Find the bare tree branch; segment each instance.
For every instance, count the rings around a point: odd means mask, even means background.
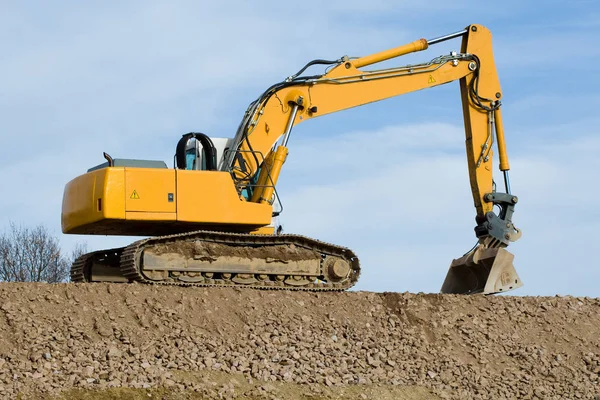
[[[0,235],[0,280],[10,282],[48,282],[53,283],[66,281],[69,275],[70,266],[72,260],[62,255],[58,239],[52,236],[46,228],[42,225],[32,228],[24,227],[11,223],[8,231]],[[86,251],[88,246],[79,242],[72,254]]]
[[[87,243],[83,242],[77,242],[71,253],[71,259],[73,263],[78,257],[79,257],[89,252],[88,248]]]

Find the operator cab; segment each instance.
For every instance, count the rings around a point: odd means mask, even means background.
[[[196,170],[212,171],[221,170],[225,151],[229,148],[231,139],[227,138],[211,138],[202,133],[187,133],[182,136],[177,145],[175,157],[175,165],[177,169]]]

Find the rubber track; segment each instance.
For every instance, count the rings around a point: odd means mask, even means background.
[[[88,259],[92,257],[95,253],[87,253],[77,258],[73,263],[71,267],[70,276],[71,281],[76,283],[81,282],[85,282],[84,267]]]
[[[138,241],[122,249],[108,250],[112,252],[122,251],[120,264],[121,274],[131,281],[149,284],[180,286],[211,287],[232,287],[271,290],[314,291],[312,292],[329,291],[343,291],[353,286],[358,280],[360,273],[359,261],[354,252],[346,248],[299,235],[258,235],[205,231],[198,231],[188,233],[149,238]],[[305,286],[295,286],[287,285],[282,282],[262,281],[251,284],[238,284],[230,280],[210,279],[205,282],[155,281],[145,278],[140,271],[139,261],[144,250],[153,245],[192,240],[197,240],[242,246],[267,245],[287,245],[291,244],[310,249],[322,254],[340,257],[348,262],[352,271],[349,278],[346,282],[323,282],[315,283]],[[85,264],[93,255],[107,251],[100,251],[85,255],[76,260],[72,268],[72,278],[81,276],[85,281],[84,272]],[[214,271],[219,274],[222,271]],[[276,271],[271,275],[277,275]]]
[[[95,255],[99,254],[114,253],[122,252],[126,247],[120,247],[122,248],[117,248],[101,250],[85,254],[78,257],[72,264],[70,272],[70,276],[71,282],[86,282],[85,272],[85,267],[88,261],[92,259]]]

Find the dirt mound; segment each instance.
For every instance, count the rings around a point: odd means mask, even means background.
[[[111,398],[135,398],[136,389],[148,398],[246,398],[254,399],[387,398],[496,399],[500,398],[593,399],[600,393],[600,338],[600,299],[580,298],[465,297],[444,295],[348,292],[344,293],[289,293],[236,289],[207,289],[115,284],[1,284],[0,294],[0,398],[15,398],[18,392],[33,397],[92,398],[98,389]]]

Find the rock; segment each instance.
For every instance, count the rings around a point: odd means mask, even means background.
[[[109,358],[110,359],[117,359],[122,357],[122,352],[115,347],[113,346],[109,348],[107,355]]]

